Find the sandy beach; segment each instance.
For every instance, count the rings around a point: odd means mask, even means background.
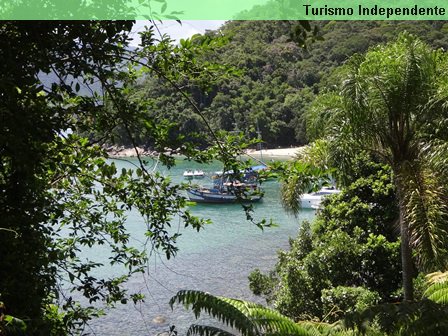
[[[289,148],[265,149],[261,150],[247,150],[246,155],[260,160],[267,159],[276,159],[274,158],[284,159],[293,158],[303,147],[293,147]],[[107,149],[109,157],[113,158],[136,157],[136,150],[133,148],[116,147],[112,147]],[[137,147],[138,153],[143,156],[157,156],[157,153],[149,152],[145,151],[143,148]]]
[[[251,150],[247,151],[247,156],[252,156],[258,159],[268,158],[269,159],[281,158],[283,159],[288,158],[292,158],[305,147],[292,147],[290,148],[283,148],[271,149],[255,150]]]

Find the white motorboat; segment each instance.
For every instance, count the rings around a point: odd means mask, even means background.
[[[189,170],[184,171],[183,176],[184,178],[189,179],[200,179],[205,177],[205,175],[204,171],[200,170],[193,170],[187,169]]]
[[[320,206],[323,199],[328,196],[331,195],[337,194],[341,192],[341,190],[337,189],[334,187],[323,187],[318,191],[311,193],[307,194],[303,194],[301,198],[301,207],[305,209],[318,209]]]

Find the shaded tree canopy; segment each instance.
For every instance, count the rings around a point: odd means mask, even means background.
[[[132,130],[143,129],[161,151],[168,147],[199,161],[206,161],[219,154],[228,164],[240,149],[236,144],[229,151],[216,134],[202,135],[200,139],[212,145],[208,153],[198,152],[198,137],[170,134],[171,123],[163,118],[151,118],[146,113],[152,106],[150,100],[132,99],[133,90],[141,71],[177,89],[181,97],[188,99],[176,85],[179,79],[205,83],[209,77],[218,77],[229,69],[211,64],[208,71],[198,72],[197,55],[213,47],[211,42],[198,45],[186,41],[184,46],[174,46],[168,36],[157,37],[152,26],[142,33],[142,42],[138,49],[129,48],[130,32],[134,22],[109,21],[67,22],[0,22],[0,37],[3,45],[0,51],[0,212],[0,294],[9,314],[25,320],[31,334],[63,334],[69,330],[82,329],[85,322],[101,312],[101,307],[143,299],[140,293],[127,293],[122,285],[133,274],[144,271],[149,252],[158,251],[170,258],[176,254],[178,233],[170,229],[172,219],[179,218],[185,226],[199,230],[208,220],[192,217],[182,193],[184,186],[172,184],[169,178],[149,169],[141,157],[136,168],[118,171],[114,163],[108,160],[102,144],[115,142],[118,128],[130,143],[136,145]],[[146,228],[146,241],[140,247],[132,243],[124,223],[130,208],[138,211]],[[99,246],[109,252],[109,260],[85,259],[82,252]],[[121,266],[122,273],[107,279],[96,275],[98,268]],[[169,152],[160,155],[162,163],[170,165],[175,161]],[[196,112],[201,111],[191,102],[190,107]]]

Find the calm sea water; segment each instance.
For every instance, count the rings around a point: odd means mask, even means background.
[[[303,211],[298,218],[288,215],[281,207],[279,195],[279,184],[273,180],[262,184],[265,194],[262,201],[255,204],[255,217],[272,219],[280,226],[261,230],[247,221],[240,205],[196,205],[190,209],[195,215],[211,219],[214,222],[199,233],[190,229],[180,229],[182,235],[178,242],[180,250],[175,258],[167,261],[162,255],[153,255],[146,274],[134,277],[127,285],[131,291],[141,291],[146,297],[145,302],[139,306],[129,305],[120,305],[115,309],[108,312],[107,316],[95,320],[85,332],[102,336],[109,335],[156,335],[168,331],[170,325],[175,325],[179,335],[185,335],[186,331],[191,323],[197,322],[192,314],[179,305],[172,311],[168,304],[170,298],[181,289],[194,289],[209,292],[213,294],[255,301],[263,303],[262,299],[254,296],[249,289],[247,277],[252,270],[258,268],[264,271],[270,270],[276,261],[276,251],[288,248],[288,237],[295,237],[301,221],[305,219],[311,220],[314,216],[314,211]],[[157,168],[172,177],[173,182],[183,181],[182,173],[189,168],[198,168],[208,171],[217,171],[223,169],[218,163],[205,166],[179,159],[176,166],[170,170],[163,167]],[[144,224],[137,214],[131,212],[127,224],[135,243],[143,241]],[[116,164],[119,168],[132,166],[133,158],[128,162],[116,160]],[[201,321],[207,323],[214,323],[205,317]],[[95,251],[95,256],[101,258],[101,251]],[[104,273],[116,271],[105,269]]]

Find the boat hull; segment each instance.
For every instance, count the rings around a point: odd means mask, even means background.
[[[198,203],[204,203],[225,204],[234,203],[239,201],[246,202],[254,202],[258,201],[263,197],[262,193],[253,193],[249,195],[245,195],[240,201],[237,196],[233,194],[219,192],[218,190],[208,189],[204,189],[200,190],[191,188],[187,190],[188,198],[192,201]]]
[[[317,209],[319,208],[322,201],[322,197],[320,196],[316,196],[309,194],[304,194],[301,199],[301,208],[304,209]]]
[[[330,195],[339,194],[341,191],[337,189],[331,188],[325,188],[325,187],[320,190],[314,193],[308,194],[304,194],[301,198],[301,208],[304,209],[319,209],[324,198],[330,196]]]

